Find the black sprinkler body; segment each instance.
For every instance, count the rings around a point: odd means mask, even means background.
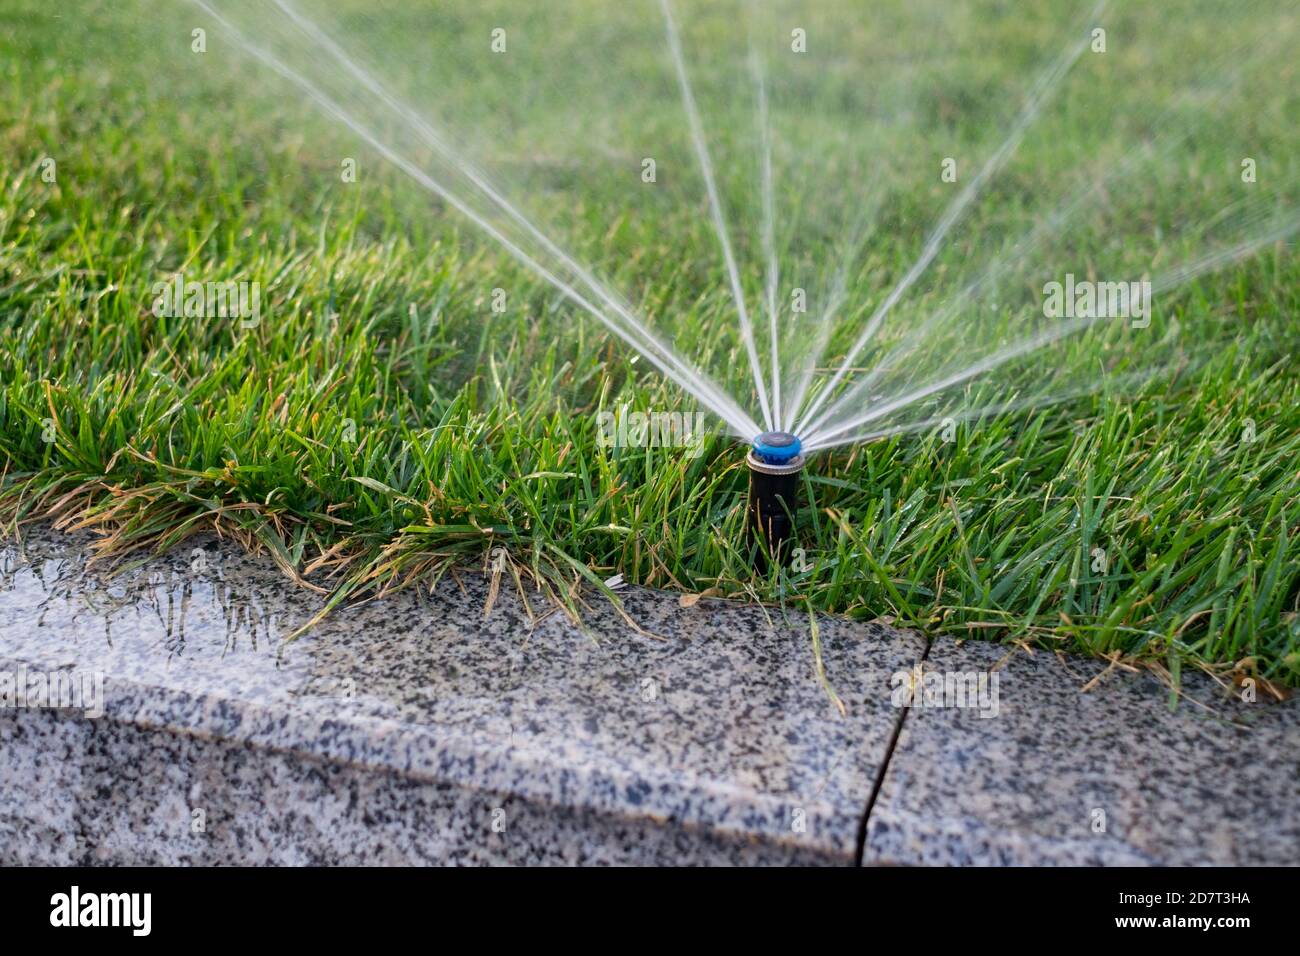
[[[783,432],[775,431],[761,434],[755,438],[747,457],[747,464],[751,472],[749,493],[748,526],[749,541],[760,567],[766,567],[766,554],[778,556],[795,530],[793,517],[797,509],[798,484],[805,460],[801,453],[801,442],[796,436]]]

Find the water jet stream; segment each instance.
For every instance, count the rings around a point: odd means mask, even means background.
[[[759,429],[756,422],[699,370],[687,363],[632,316],[592,277],[530,223],[469,164],[459,160],[434,129],[398,101],[354,62],[325,34],[281,0],[275,0],[299,28],[318,41],[369,90],[418,129],[425,141],[458,167],[462,173],[519,224],[523,226],[617,312],[622,321],[615,321],[563,278],[555,274],[454,193],[392,147],[308,79],[253,42],[205,0],[191,0],[217,22],[251,55],[305,92],[329,116],[344,124],[396,167],[457,210],[505,248],[515,258],[601,322],[628,345],[645,356],[660,372],[690,393],[729,426],[734,435],[748,441]]]
[[[816,371],[816,362],[824,352],[832,332],[832,318],[848,298],[848,271],[874,231],[875,219],[883,198],[878,187],[878,178],[868,184],[871,196],[864,205],[852,238],[847,245],[816,323],[817,333],[809,353],[810,358],[787,406],[788,412],[782,428],[793,433],[797,418]]]
[[[1099,378],[1090,384],[1067,391],[989,404],[941,415],[935,415],[919,421],[911,422],[815,444],[808,451],[824,451],[852,444],[864,444],[892,437],[938,428],[950,422],[963,422],[1001,414],[1040,410],[1079,399],[1117,385],[1124,387],[1140,386],[1175,371],[1185,371],[1188,366],[1184,364],[1172,364],[1121,376],[1113,380]]]
[[[808,432],[813,433],[835,423],[838,416],[860,398],[868,394],[871,388],[935,330],[944,326],[985,286],[1005,273],[1011,266],[1023,264],[1031,252],[1075,217],[1089,201],[1108,190],[1114,183],[1134,171],[1140,161],[1165,154],[1192,134],[1192,130],[1181,130],[1166,138],[1166,129],[1181,107],[1205,92],[1199,87],[1183,91],[1175,101],[1163,111],[1156,121],[1152,138],[1127,152],[1121,162],[1106,169],[1104,175],[1079,188],[1027,234],[1016,241],[1009,250],[1002,253],[941,308],[934,310],[926,320],[913,328],[877,363],[865,377],[855,382],[816,419],[807,425]],[[1213,92],[1205,107],[1217,105],[1237,88],[1245,69],[1239,65],[1212,86]],[[1234,61],[1244,51],[1244,47],[1233,52]]]
[[[933,394],[959,384],[1103,321],[1109,321],[1108,316],[1075,318],[1004,348],[983,360],[933,383],[923,386],[873,408],[845,423],[804,436],[805,449],[817,450],[841,443],[829,440],[846,434]],[[1290,218],[1264,235],[1247,240],[1227,249],[1217,251],[1167,273],[1151,282],[1151,296],[1170,290],[1200,276],[1254,255],[1262,247],[1284,240],[1300,229],[1300,218],[1293,210]]]
[[[767,429],[772,430],[775,426],[759,360],[751,321],[748,312],[736,262],[708,150],[703,126],[687,72],[679,33],[671,8],[671,0],[660,0],[669,45],[697,158],[705,183],[713,223],[721,249],[739,317],[742,337],[757,390],[762,413]]]
[[[1088,47],[1089,38],[1085,35],[1070,46],[1037,80],[1008,136],[950,205],[928,237],[918,258],[877,309],[826,386],[821,389],[795,429],[796,433],[806,433],[806,426],[834,393],[892,308],[926,270],[937,255],[948,233],[979,194],[984,184],[1006,161],[1015,151],[1027,130],[1073,66]],[[1100,0],[1086,22],[1093,23],[1105,8],[1107,0]]]
[[[775,209],[771,130],[768,106],[764,64],[752,41],[751,35],[750,66],[756,90],[756,107],[761,156],[762,222],[762,243],[766,267],[766,300],[770,329],[770,347],[771,399],[774,427],[779,427],[782,420],[781,389],[781,369],[779,349],[777,295],[779,283],[779,266],[775,242]]]

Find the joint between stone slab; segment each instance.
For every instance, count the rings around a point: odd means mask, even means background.
[[[894,726],[893,731],[879,767],[865,806],[858,830],[855,860],[855,865],[861,867],[865,865],[865,850],[869,829],[870,819],[887,774],[892,764],[893,757],[911,708],[903,707],[899,718]],[[920,634],[926,643],[918,663],[924,664],[928,659],[933,643],[932,638],[927,634]]]

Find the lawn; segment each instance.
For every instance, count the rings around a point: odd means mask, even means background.
[[[212,527],[273,555],[293,580],[346,600],[380,589],[429,582],[455,565],[480,566],[523,587],[536,611],[600,599],[607,579],[767,602],[801,620],[813,609],[975,639],[1011,641],[1140,663],[1177,676],[1186,667],[1300,685],[1300,384],[1300,268],[1287,241],[1268,242],[1156,295],[1150,329],[1110,323],[971,379],[876,424],[899,432],[813,455],[804,476],[797,558],[758,575],[745,551],[745,448],[713,418],[701,449],[605,447],[599,413],[622,409],[695,413],[701,405],[588,315],[265,67],[241,54],[205,13],[188,3],[4,1],[0,6],[0,521],[52,517],[102,530],[104,552],[126,559]],[[1108,51],[1087,51],[854,366],[900,355],[879,380],[882,395],[901,394],[1042,325],[1042,284],[1067,272],[1111,278],[1167,275],[1266,232],[1300,207],[1300,85],[1292,55],[1300,19],[1275,4],[1178,3],[1106,14]],[[509,189],[521,207],[757,418],[759,405],[655,4],[347,3],[322,21]],[[864,323],[921,253],[933,226],[1011,130],[1033,81],[1066,44],[1080,4],[935,3],[829,4],[809,11],[778,3],[755,28],[768,44],[783,291],[797,282],[822,303],[842,261],[847,291],[827,327],[782,320],[790,368],[826,328],[818,382],[840,366]],[[747,28],[728,4],[679,4],[679,19],[751,312],[764,324],[764,251]],[[259,282],[260,321],[155,314],[156,287],[179,271],[191,280]],[[385,143],[465,187],[402,127],[366,113],[365,93],[321,58],[288,49],[285,59],[378,123]],[[271,45],[278,37],[253,5],[216,4]],[[784,58],[790,22],[806,23],[811,52]],[[957,295],[993,263],[1006,265],[970,299]],[[504,23],[510,46],[496,55],[488,41]],[[1258,180],[1243,182],[1241,158],[1257,160]],[[956,158],[957,183],[940,179],[945,157]],[[206,52],[194,52],[192,29],[206,26]],[[643,181],[645,156],[656,158],[656,182]]]

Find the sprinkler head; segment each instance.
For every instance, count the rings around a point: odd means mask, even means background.
[[[766,570],[767,553],[777,557],[794,531],[794,515],[796,511],[799,475],[805,464],[801,451],[801,441],[795,436],[785,432],[773,431],[761,434],[754,439],[746,460],[751,473],[748,512],[749,543],[759,570]]]
[[[770,431],[758,435],[752,442],[753,453],[760,462],[770,465],[784,465],[800,456],[802,446],[800,440],[792,434],[780,431]]]

